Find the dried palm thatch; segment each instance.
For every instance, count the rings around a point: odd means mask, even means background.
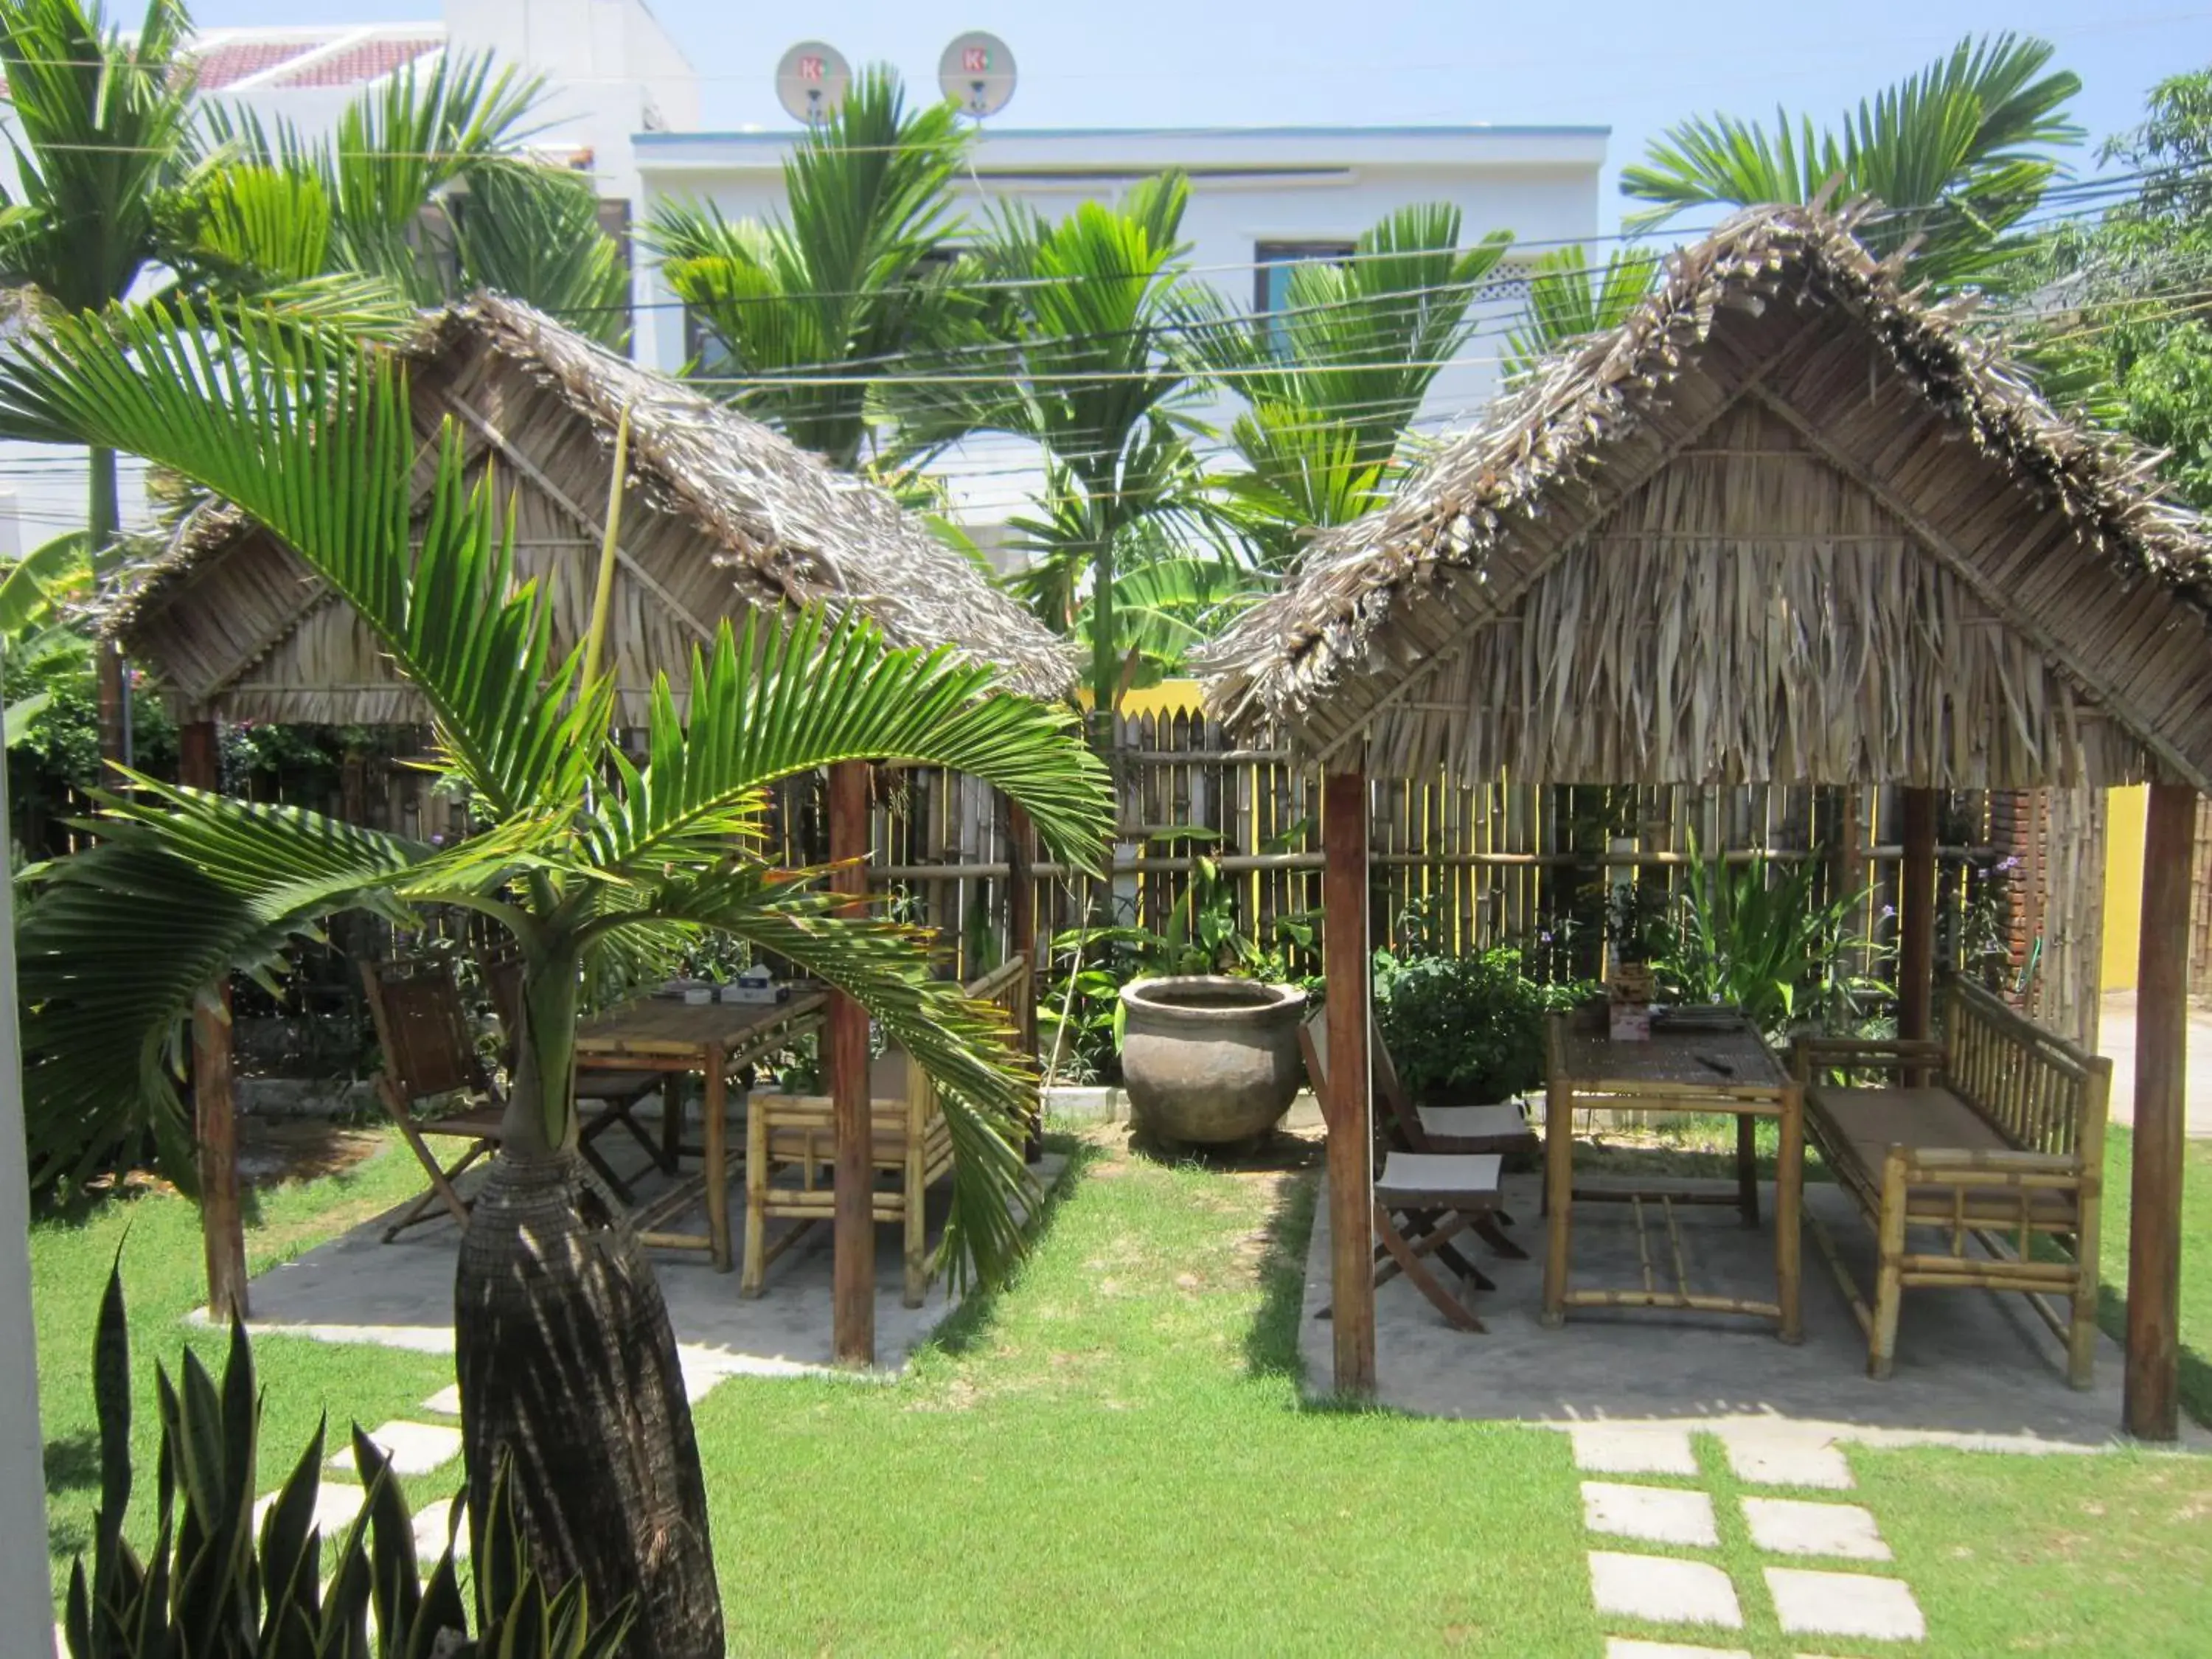
[[[1558,782],[1899,782],[1965,788],[2118,783],[2160,774],[2212,787],[2212,550],[2195,515],[2160,499],[2149,457],[2117,438],[2063,421],[1965,319],[1964,303],[1929,303],[1851,237],[1852,217],[1796,207],[1750,210],[1671,258],[1662,283],[1626,324],[1559,353],[1376,513],[1316,539],[1285,589],[1249,612],[1206,653],[1211,708],[1249,736],[1268,732],[1324,761],[1364,739],[1371,773]]]
[[[608,351],[516,301],[485,293],[427,319],[411,352],[410,387],[418,428],[427,434],[448,417],[459,424],[475,472],[489,468],[516,502],[518,573],[551,580],[556,644],[564,648],[581,635],[603,531],[616,428],[626,410],[631,423],[611,652],[628,715],[640,719],[656,670],[684,691],[692,649],[749,607],[792,609],[817,602],[869,615],[897,646],[952,645],[972,659],[997,666],[1011,690],[1048,699],[1068,693],[1076,672],[1067,648],[875,484],[838,472],[758,422]],[[275,538],[227,502],[203,505],[181,522],[165,554],[107,619],[133,659],[155,669],[182,703],[222,718],[370,724],[407,723],[426,717],[418,695],[393,671],[358,617]]]

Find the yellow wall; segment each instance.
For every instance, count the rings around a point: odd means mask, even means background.
[[[2143,858],[2148,798],[2148,786],[2116,787],[2108,792],[2103,916],[2101,988],[2106,992],[2136,988],[2138,962]]]
[[[1200,714],[1203,710],[1200,681],[1194,678],[1170,678],[1152,686],[1132,690],[1122,697],[1119,709],[1123,717],[1138,718],[1148,715],[1173,717],[1179,714]],[[1076,701],[1087,709],[1092,701],[1088,687],[1078,690]]]

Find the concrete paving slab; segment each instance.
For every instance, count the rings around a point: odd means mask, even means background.
[[[1756,1484],[1837,1490],[1850,1490],[1856,1483],[1845,1456],[1832,1443],[1789,1432],[1753,1427],[1734,1429],[1723,1434],[1723,1440],[1731,1468],[1740,1479]]]
[[[418,1562],[425,1574],[446,1552],[456,1501],[449,1498],[430,1504],[415,1514],[413,1533]],[[452,1539],[457,1560],[466,1559],[470,1553],[470,1533],[464,1513],[458,1534]]]
[[[453,1352],[453,1279],[459,1232],[449,1218],[441,1217],[385,1245],[380,1240],[386,1218],[374,1219],[254,1279],[251,1333],[372,1344],[442,1354]],[[761,1298],[739,1297],[738,1273],[719,1274],[703,1252],[653,1251],[653,1263],[678,1342],[688,1392],[696,1398],[726,1376],[854,1376],[833,1365],[831,1322],[831,1242],[828,1227],[817,1227],[790,1246],[770,1267]],[[956,1304],[939,1274],[920,1309],[904,1307],[902,1228],[889,1223],[877,1228],[877,1374],[896,1373]],[[949,1192],[941,1182],[928,1204],[932,1243],[940,1234]],[[1048,1189],[1065,1170],[1066,1159],[1048,1156],[1033,1171]],[[690,1213],[671,1218],[670,1230],[704,1231],[703,1201]],[[742,1234],[742,1170],[733,1166],[732,1224]],[[641,1201],[650,1200],[660,1176],[639,1173],[634,1183]],[[644,1164],[643,1155],[611,1137],[602,1147]]]
[[[1925,1620],[1908,1585],[1900,1580],[1862,1574],[1769,1567],[1764,1571],[1782,1629],[1785,1633],[1834,1635],[1877,1640],[1919,1641],[1926,1638]]]
[[[1861,1505],[1750,1497],[1741,1500],[1751,1536],[1756,1547],[1775,1553],[1886,1561],[1893,1559],[1871,1512]]]
[[[1717,1547],[1718,1540],[1712,1502],[1705,1492],[1681,1489],[1587,1481],[1581,1485],[1586,1529],[1595,1533],[1686,1547]]]
[[[1735,1589],[1725,1571],[1707,1564],[1667,1558],[1592,1551],[1589,1557],[1594,1596],[1599,1613],[1665,1623],[1700,1624],[1741,1629],[1743,1620]]]
[[[1618,1637],[1608,1638],[1605,1659],[1753,1659],[1748,1652],[1741,1649],[1720,1650],[1705,1646],[1652,1642]]]
[[[366,1498],[365,1488],[357,1484],[325,1480],[320,1483],[313,1510],[313,1523],[319,1528],[326,1543],[351,1524]],[[252,1513],[252,1522],[257,1532],[268,1510],[273,1505],[279,1493],[272,1492],[257,1500]]]
[[[390,1460],[394,1474],[404,1476],[429,1474],[461,1456],[463,1437],[459,1429],[440,1425],[428,1425],[394,1420],[368,1432],[368,1437]],[[350,1442],[328,1460],[331,1468],[356,1472],[356,1457]]]
[[[1486,1334],[1455,1331],[1401,1276],[1377,1290],[1379,1402],[1419,1414],[1580,1426],[1604,1423],[1716,1430],[1785,1428],[1820,1438],[1878,1445],[1940,1444],[2009,1451],[2093,1451],[2118,1443],[2122,1356],[2117,1343],[2100,1339],[2094,1388],[2078,1393],[2067,1387],[2061,1351],[2022,1297],[1975,1291],[1917,1290],[1905,1296],[1896,1373],[1883,1382],[1865,1376],[1865,1338],[1808,1240],[1805,1249],[1802,1344],[1781,1344],[1770,1324],[1739,1317],[1644,1310],[1579,1310],[1558,1330],[1539,1323],[1544,1230],[1536,1176],[1520,1171],[1504,1179],[1505,1206],[1531,1260],[1503,1260],[1476,1246],[1476,1260],[1498,1286],[1474,1298]],[[1725,1296],[1772,1293],[1771,1219],[1753,1232],[1722,1206],[1678,1211],[1692,1285]],[[1578,1204],[1574,1223],[1574,1283],[1634,1285],[1641,1278],[1635,1232],[1626,1206]],[[1310,1393],[1324,1397],[1332,1387],[1332,1324],[1316,1317],[1328,1303],[1330,1237],[1326,1194],[1315,1209],[1300,1337]],[[1847,1195],[1828,1182],[1808,1182],[1807,1198],[1856,1270],[1870,1282],[1874,1240]],[[2185,1422],[2184,1446],[2212,1449],[2212,1433]],[[1771,1189],[1763,1195],[1763,1216],[1771,1218]]]
[[[461,1409],[458,1383],[447,1387],[422,1402],[421,1409],[434,1414],[452,1417],[459,1417]]]
[[[2111,1121],[2130,1126],[2133,1124],[2136,993],[2132,989],[2109,993],[2100,1002],[2097,1051],[2113,1062],[2108,1106]],[[2212,1137],[2212,1009],[2192,1001],[2188,1011],[2187,1068],[2185,1092],[2185,1128],[2188,1136]]]
[[[1668,1426],[1599,1423],[1572,1425],[1569,1430],[1577,1468],[1592,1473],[1697,1475],[1698,1470],[1688,1430]]]

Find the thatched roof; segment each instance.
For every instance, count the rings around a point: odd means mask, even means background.
[[[1387,507],[1316,538],[1286,586],[1246,614],[1206,654],[1209,706],[1246,734],[1267,731],[1321,759],[1366,749],[1370,772],[1413,776],[1443,765],[1466,778],[1585,782],[1893,781],[1966,787],[2124,782],[2155,771],[2212,787],[2212,550],[2197,516],[2160,498],[2151,458],[2122,441],[2063,420],[1966,319],[1966,304],[1930,302],[1852,239],[1849,220],[1798,207],[1751,210],[1671,258],[1660,284],[1623,326],[1562,351],[1411,479]]]
[[[554,576],[556,647],[573,643],[582,626],[602,535],[614,435],[625,410],[631,422],[611,651],[629,714],[639,716],[655,669],[684,690],[691,647],[749,607],[796,608],[816,601],[865,612],[899,646],[948,644],[1001,670],[1011,689],[1042,698],[1066,695],[1076,678],[1069,650],[875,484],[837,471],[756,421],[611,353],[516,301],[484,294],[426,319],[410,366],[416,426],[427,437],[447,417],[458,421],[476,471],[489,466],[518,502],[517,564],[525,574]],[[357,617],[270,533],[227,503],[208,503],[181,522],[166,554],[108,620],[134,659],[155,669],[182,702],[227,718],[386,724],[423,719],[420,698],[392,670]]]

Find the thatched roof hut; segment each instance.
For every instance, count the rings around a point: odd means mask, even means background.
[[[641,719],[654,670],[684,691],[691,649],[748,607],[794,608],[815,602],[864,611],[899,646],[951,644],[1001,671],[1011,690],[1045,698],[1066,695],[1076,676],[1067,649],[875,484],[838,472],[754,420],[609,352],[520,302],[482,294],[428,319],[411,351],[410,390],[418,428],[427,439],[448,417],[459,424],[475,473],[488,467],[517,501],[517,562],[520,574],[553,579],[557,648],[580,637],[601,544],[616,429],[626,410],[631,424],[611,648],[629,716]],[[209,503],[188,515],[147,579],[118,607],[108,624],[133,659],[155,669],[180,702],[204,715],[225,719],[372,724],[411,723],[427,718],[419,695],[394,672],[357,616],[274,536],[227,503]]]
[[[1671,259],[1662,283],[1622,327],[1568,349],[1439,454],[1383,509],[1316,539],[1286,587],[1248,613],[1208,654],[1210,704],[1248,735],[1268,730],[1311,757],[1364,766],[1369,774],[1565,782],[1884,782],[1970,788],[2131,782],[2153,775],[2212,787],[2212,562],[2197,519],[2160,499],[2149,456],[2060,418],[1965,319],[1965,304],[1930,302],[1852,239],[1849,222],[1805,208],[1747,210]]]

